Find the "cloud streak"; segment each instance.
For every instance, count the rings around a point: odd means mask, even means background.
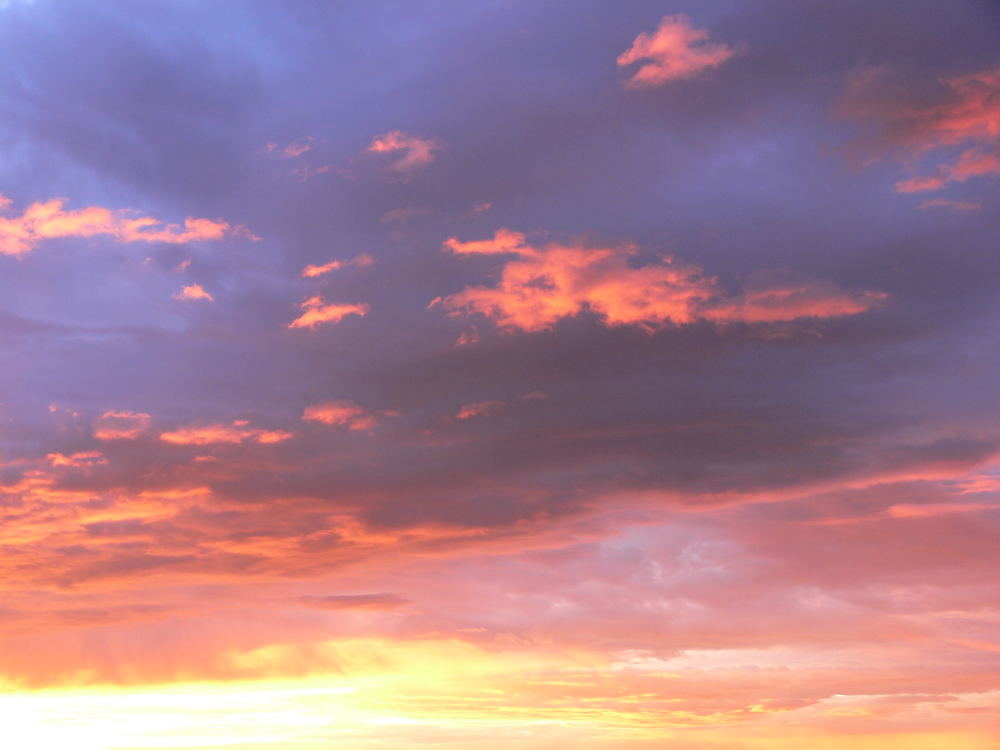
[[[500,228],[490,240],[463,242],[451,237],[443,244],[446,250],[457,255],[497,255],[514,256],[503,264],[499,281],[494,287],[474,286],[432,302],[432,306],[441,305],[453,315],[480,315],[493,320],[500,329],[532,332],[551,328],[560,320],[590,311],[608,327],[635,325],[649,330],[704,321],[719,323],[769,323],[848,316],[866,312],[887,298],[883,292],[847,292],[831,282],[816,281],[781,272],[759,272],[753,275],[738,298],[727,298],[716,279],[706,276],[701,268],[665,258],[645,265],[632,265],[640,250],[634,246],[595,247],[582,244],[549,244],[537,247],[527,243],[525,235]]]
[[[32,203],[19,217],[0,217],[0,254],[19,256],[31,251],[44,240],[73,237],[86,238],[105,235],[121,243],[133,242],[183,244],[194,242],[219,240],[226,236],[244,231],[241,227],[233,227],[226,221],[200,218],[187,218],[182,225],[165,223],[128,209],[112,210],[97,205],[74,210],[64,208],[66,201],[62,199],[53,199],[48,201]],[[8,207],[10,203],[0,203],[0,210]]]

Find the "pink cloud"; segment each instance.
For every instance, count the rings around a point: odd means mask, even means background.
[[[172,299],[183,301],[214,301],[214,297],[201,286],[197,284],[191,284],[183,287],[181,291],[172,295]]]
[[[718,67],[735,55],[735,50],[725,44],[708,42],[709,30],[695,28],[687,16],[680,14],[664,17],[656,31],[640,33],[629,48],[617,58],[617,66],[624,67],[637,63],[641,63],[637,71],[625,83],[630,88],[659,86],[671,81],[689,78],[703,71]]]
[[[319,296],[313,296],[301,303],[302,314],[288,325],[289,328],[312,328],[324,323],[339,323],[345,316],[352,315],[365,316],[370,308],[367,304],[337,303],[327,303]]]
[[[467,404],[462,406],[455,416],[458,419],[464,420],[479,416],[488,416],[493,414],[503,406],[503,402],[494,400],[488,400]]]
[[[493,287],[474,286],[435,301],[453,314],[479,314],[493,320],[501,329],[537,331],[552,327],[558,320],[588,311],[597,314],[607,326],[636,325],[652,330],[667,325],[683,325],[698,321],[763,323],[852,315],[866,311],[885,298],[884,294],[873,292],[848,293],[832,283],[800,278],[778,271],[754,273],[740,296],[727,299],[714,278],[705,276],[698,266],[680,264],[670,259],[635,268],[630,262],[639,250],[633,246],[602,247],[550,244],[539,248],[525,243],[525,235],[504,229],[498,230],[493,239],[464,243],[450,237],[443,246],[453,254],[499,254],[513,256],[503,264],[499,282]]]
[[[896,191],[904,193],[938,190],[954,182],[964,182],[975,177],[1000,175],[1000,69],[985,70],[974,74],[943,79],[930,96],[896,82],[888,68],[872,68],[859,72],[850,83],[842,106],[847,115],[873,123],[876,132],[868,137],[869,145],[898,150],[909,163],[932,151],[961,147],[962,151],[955,158],[946,153],[940,164],[929,174],[916,175],[896,183]]]
[[[245,420],[237,420],[230,424],[215,423],[182,427],[175,430],[161,433],[159,437],[162,441],[179,445],[207,445],[223,443],[236,444],[249,441],[265,444],[271,444],[284,441],[294,437],[292,433],[280,430],[268,430],[249,427]]]
[[[151,422],[150,414],[139,412],[109,410],[100,415],[94,422],[94,437],[100,440],[133,440],[148,429]]]
[[[309,135],[292,141],[282,149],[281,153],[284,158],[295,158],[313,149],[313,138]]]
[[[388,153],[393,154],[401,152],[400,158],[390,164],[389,169],[404,177],[408,177],[411,173],[432,163],[434,159],[434,151],[439,150],[442,146],[433,140],[420,138],[398,130],[394,130],[374,138],[367,148],[369,153]]]
[[[305,278],[315,278],[326,274],[332,271],[349,266],[360,267],[368,266],[374,263],[372,257],[366,253],[362,253],[347,261],[337,260],[333,260],[323,264],[315,265],[311,264],[306,266],[300,275]]]
[[[308,406],[302,414],[302,419],[320,422],[327,425],[344,426],[351,430],[370,430],[378,425],[378,419],[376,415],[369,412],[359,405],[351,401],[341,400],[343,401],[324,402]]]
[[[760,323],[785,322],[806,318],[828,318],[855,315],[867,311],[887,298],[886,293],[867,291],[856,293],[848,293],[832,282],[799,277],[788,271],[756,272],[750,274],[742,294],[731,300],[719,302],[705,308],[701,314],[707,319],[722,322],[737,322]]]
[[[152,217],[136,216],[132,210],[113,210],[97,206],[86,207],[78,210],[66,210],[64,199],[53,199],[48,201],[32,203],[19,217],[0,217],[0,254],[19,255],[31,251],[40,242],[47,239],[108,235],[121,243],[144,242],[158,242],[178,244],[198,241],[217,240],[228,234],[246,233],[245,227],[232,227],[228,222],[197,218],[186,218],[183,225],[166,224]],[[0,205],[0,211],[10,206],[8,201]]]

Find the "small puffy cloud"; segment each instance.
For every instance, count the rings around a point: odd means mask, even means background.
[[[351,430],[370,430],[378,425],[377,415],[367,411],[359,405],[351,401],[343,400],[313,404],[307,407],[302,414],[302,420],[314,421],[329,425],[346,427]]]
[[[457,419],[465,420],[480,416],[488,416],[494,414],[504,405],[503,402],[495,400],[487,400],[463,405],[455,415]]]
[[[349,315],[365,316],[370,308],[367,304],[339,303],[328,303],[319,296],[313,296],[301,303],[302,314],[288,325],[289,328],[311,328],[324,323],[338,323],[345,317]]]
[[[214,297],[201,286],[197,284],[191,284],[183,287],[181,291],[172,295],[172,299],[183,301],[214,301]]]
[[[151,421],[150,415],[142,412],[122,411],[109,410],[100,415],[94,422],[93,436],[100,440],[128,440],[135,439],[149,428]]]
[[[255,442],[263,444],[271,444],[284,441],[293,437],[292,433],[280,430],[268,430],[250,427],[245,420],[237,420],[230,424],[214,423],[181,427],[175,430],[161,433],[159,437],[162,441],[179,445],[237,444],[247,442]]]
[[[639,67],[625,83],[631,88],[660,86],[671,81],[689,78],[703,71],[717,67],[734,56],[736,50],[724,44],[708,42],[709,30],[695,28],[687,16],[680,14],[664,17],[656,31],[640,33],[629,48],[617,58],[618,66],[623,67],[639,63]]]
[[[363,267],[371,265],[374,261],[372,257],[366,253],[362,253],[347,261],[337,260],[333,260],[323,264],[314,265],[312,264],[306,266],[300,275],[305,278],[315,278],[326,274],[332,271],[351,266],[356,267]]]
[[[631,264],[638,251],[634,246],[602,247],[550,244],[539,248],[526,243],[524,235],[501,228],[490,241],[461,242],[452,237],[444,243],[444,248],[455,254],[511,255],[502,268],[499,282],[493,287],[473,286],[430,303],[443,306],[453,315],[480,314],[492,320],[503,330],[537,331],[552,327],[558,320],[588,311],[597,314],[607,326],[638,325],[650,331],[668,325],[682,325],[704,320],[720,323],[739,322],[782,322],[805,318],[839,317],[867,311],[886,296],[875,292],[850,293],[832,283],[793,277],[784,272],[758,272],[751,276],[741,296],[727,297],[714,278],[705,276],[701,268],[664,258],[660,262],[638,267]]]
[[[939,190],[950,184],[984,176],[1000,176],[1000,69],[989,69],[973,74],[928,82],[924,88],[899,80],[891,69],[880,67],[864,69],[852,77],[842,104],[844,114],[870,124],[873,128],[860,142],[867,150],[896,151],[908,164],[915,164],[930,153],[941,152],[939,163],[928,173],[914,175],[895,184],[896,192],[911,193]]]
[[[405,179],[413,172],[432,163],[434,159],[434,151],[441,148],[440,144],[432,140],[417,137],[398,130],[394,130],[374,138],[367,148],[368,153],[379,153],[400,154],[399,158],[390,164],[389,169]]]
[[[183,243],[220,239],[228,234],[246,233],[245,227],[232,227],[228,222],[197,218],[186,218],[183,225],[164,223],[152,217],[139,216],[130,210],[113,210],[97,206],[91,206],[76,210],[66,210],[64,199],[53,199],[48,201],[32,203],[19,217],[0,217],[0,254],[19,255],[31,251],[40,242],[47,239],[107,235],[122,243],[143,242]],[[8,209],[10,201],[0,202],[0,210]]]

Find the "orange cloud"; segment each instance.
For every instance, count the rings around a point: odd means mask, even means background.
[[[366,253],[362,253],[347,261],[333,260],[321,265],[307,265],[302,271],[301,276],[307,278],[313,278],[318,277],[347,266],[364,267],[372,264],[374,261],[371,256]]]
[[[888,298],[885,293],[868,291],[857,293],[848,293],[832,282],[800,278],[787,271],[758,272],[750,275],[742,294],[733,300],[721,302],[705,309],[702,314],[706,319],[723,322],[743,322],[754,323],[787,322],[804,318],[827,318],[847,316],[863,313]]]
[[[1000,68],[943,80],[931,99],[909,88],[896,85],[885,68],[874,68],[858,73],[850,83],[843,105],[845,114],[874,122],[877,128],[877,139],[881,144],[902,150],[907,159],[915,159],[931,151],[959,146],[964,148],[958,156],[946,158],[931,174],[914,176],[896,183],[896,191],[904,193],[938,190],[953,182],[963,182],[974,177],[1000,175]]]
[[[392,163],[389,169],[404,177],[409,176],[413,171],[426,166],[434,161],[434,151],[440,149],[440,144],[432,140],[416,137],[399,130],[394,130],[374,138],[367,148],[369,153],[391,153],[402,152],[400,158]]]
[[[100,465],[105,465],[109,462],[100,451],[88,451],[86,452],[79,452],[67,455],[60,453],[49,453],[46,457],[53,467],[62,467],[85,468]]]
[[[214,297],[198,284],[191,284],[183,287],[181,291],[172,295],[173,299],[184,301],[194,301],[199,300],[210,301],[214,301]]]
[[[354,402],[343,400],[342,401],[324,402],[308,406],[303,412],[302,419],[330,425],[344,426],[351,430],[371,430],[379,424],[376,416]]]
[[[137,216],[130,210],[113,210],[97,206],[86,207],[78,210],[64,210],[64,199],[53,199],[48,201],[32,203],[19,217],[0,217],[0,254],[20,255],[31,250],[42,240],[69,237],[91,237],[99,235],[109,235],[119,242],[160,242],[178,244],[197,241],[217,240],[228,234],[247,231],[242,227],[233,227],[228,222],[197,218],[186,218],[183,225],[164,223],[151,217]],[[0,203],[0,211],[10,206],[9,200]]]
[[[284,441],[293,437],[292,433],[280,430],[268,430],[248,427],[245,420],[238,420],[228,425],[219,423],[182,427],[175,430],[161,433],[159,437],[162,441],[179,445],[206,445],[222,443],[236,444],[249,441],[265,444],[270,444]]]
[[[126,411],[117,411],[109,410],[100,415],[94,422],[94,437],[100,440],[128,440],[135,439],[149,428],[151,420],[150,415],[146,413]]]
[[[507,330],[539,331],[553,326],[558,320],[587,311],[597,314],[607,326],[638,325],[650,330],[670,324],[681,325],[703,320],[718,322],[780,322],[812,317],[823,318],[864,313],[886,296],[875,292],[848,293],[831,282],[794,278],[783,272],[754,273],[741,296],[726,299],[714,278],[704,276],[699,266],[678,264],[667,257],[658,263],[637,267],[630,264],[638,249],[633,246],[603,247],[551,244],[539,248],[527,244],[524,235],[501,228],[491,240],[464,243],[450,237],[443,247],[456,254],[502,254],[515,256],[504,264],[498,284],[493,287],[470,287],[430,304],[442,304],[452,314],[481,314]]]
[[[687,16],[680,14],[664,17],[656,31],[640,33],[633,42],[631,47],[617,58],[617,64],[621,67],[642,63],[637,71],[625,83],[630,88],[659,86],[671,81],[689,78],[703,71],[717,67],[734,56],[736,50],[724,44],[707,42],[709,30],[695,28]]]
[[[287,325],[291,328],[312,328],[323,323],[338,323],[346,316],[351,315],[365,316],[370,308],[367,304],[335,303],[327,303],[319,296],[312,296],[300,304],[304,313]]]

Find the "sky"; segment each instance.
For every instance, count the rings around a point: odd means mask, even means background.
[[[0,727],[18,748],[260,750],[998,750],[1000,746],[1000,293],[1000,5],[990,0],[615,0],[253,0],[2,0],[0,25]]]

